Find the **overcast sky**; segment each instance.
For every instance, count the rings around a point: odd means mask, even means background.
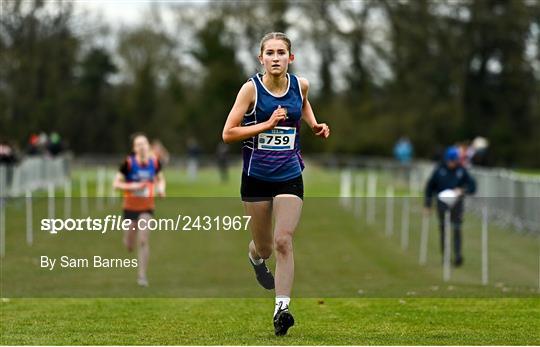
[[[76,5],[75,7],[79,10],[87,10],[92,12],[92,14],[99,15],[108,22],[112,24],[125,24],[127,25],[134,24],[141,20],[141,13],[145,11],[150,5],[151,1],[133,0],[75,0]]]
[[[207,0],[137,0],[72,0],[75,4],[76,12],[81,13],[88,13],[92,17],[96,17],[111,25],[112,29],[124,26],[136,25],[141,22],[144,14],[152,5],[165,6],[172,3],[196,3],[207,2]],[[533,67],[538,75],[540,73],[540,63],[533,58],[536,56],[538,47],[534,39],[540,35],[538,26],[533,29],[533,35],[527,45],[527,57],[533,61]],[[172,24],[173,20],[172,17],[165,16],[163,18],[166,24]],[[167,13],[170,12],[166,10],[161,13]],[[382,20],[377,17],[376,21]]]

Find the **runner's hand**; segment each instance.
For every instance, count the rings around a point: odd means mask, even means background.
[[[158,197],[163,198],[166,196],[165,189],[161,186],[158,185],[156,190],[157,194]]]
[[[315,124],[312,129],[316,136],[319,136],[325,138],[325,139],[329,137],[330,133],[330,129],[328,125],[325,123],[321,123],[319,124]]]
[[[268,126],[268,130],[272,129],[277,126],[277,124],[281,121],[286,119],[287,118],[287,114],[285,109],[280,106],[278,106],[278,107],[273,113],[267,122],[266,122]]]

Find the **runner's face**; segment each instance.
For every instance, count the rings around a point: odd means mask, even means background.
[[[133,145],[133,149],[135,153],[139,156],[143,158],[147,158],[149,154],[150,150],[150,146],[148,140],[145,136],[138,136],[134,141]]]
[[[264,48],[262,53],[259,57],[260,62],[264,66],[267,73],[277,76],[282,75],[286,73],[288,68],[288,64],[294,60],[294,55],[290,53],[285,42],[283,40],[275,39],[270,39],[264,43]]]

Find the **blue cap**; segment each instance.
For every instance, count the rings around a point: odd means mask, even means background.
[[[457,147],[453,146],[447,149],[444,155],[444,160],[447,161],[455,161],[459,159],[459,151]]]

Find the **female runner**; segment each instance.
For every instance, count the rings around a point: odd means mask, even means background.
[[[291,52],[291,41],[284,33],[273,32],[266,35],[261,39],[259,60],[264,69],[264,74],[258,73],[249,79],[241,88],[226,121],[223,131],[223,140],[227,143],[243,140],[243,168],[241,188],[241,195],[246,213],[251,216],[250,228],[252,237],[249,247],[249,260],[255,271],[258,282],[266,289],[275,289],[276,299],[273,322],[276,335],[285,335],[290,327],[294,325],[294,319],[289,310],[290,298],[294,275],[293,243],[292,239],[300,217],[303,201],[303,187],[302,172],[304,165],[300,152],[299,133],[302,118],[318,137],[328,138],[330,131],[326,123],[318,123],[308,100],[309,84],[307,80],[288,73],[288,65],[294,61],[294,56]],[[275,280],[265,263],[274,249],[276,258]],[[272,231],[272,216],[276,220]]]
[[[154,199],[155,194],[161,197],[165,196],[166,181],[161,168],[161,163],[152,153],[147,136],[142,133],[135,133],[131,138],[133,152],[126,158],[120,167],[113,183],[114,188],[124,191],[123,211],[125,219],[131,220],[131,225],[124,235],[124,244],[130,253],[134,248],[137,235],[138,237],[138,276],[137,283],[144,287],[148,287],[147,272],[149,257],[149,231],[146,227],[148,220],[152,218],[155,206]]]

